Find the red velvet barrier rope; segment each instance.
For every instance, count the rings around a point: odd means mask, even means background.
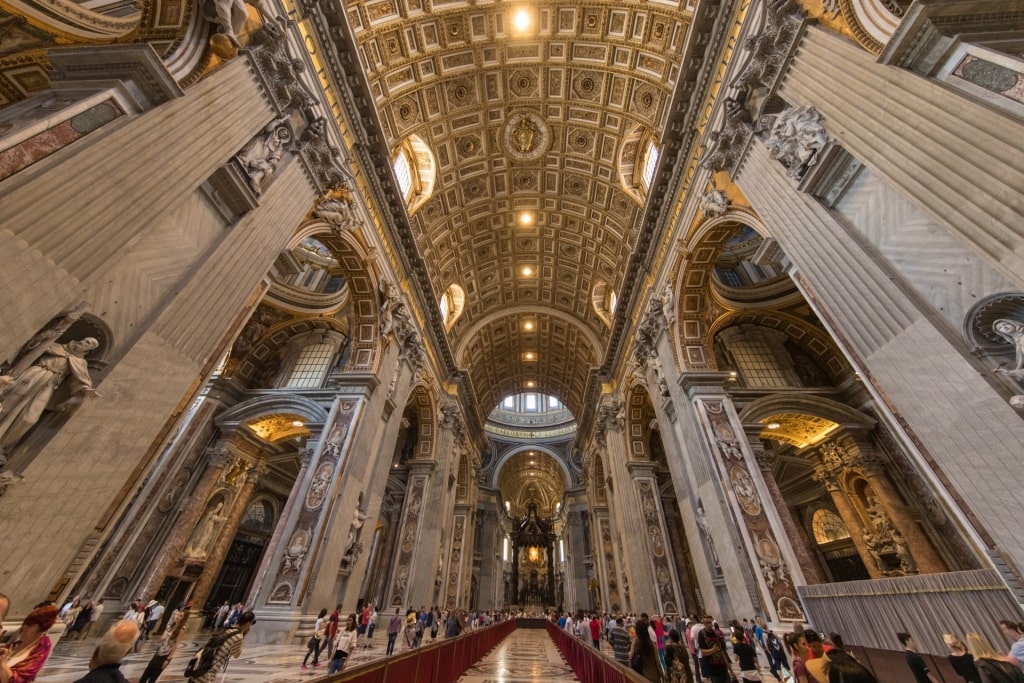
[[[549,635],[576,676],[583,683],[647,683],[646,679],[620,664],[610,657],[596,649],[589,643],[569,635],[549,621],[546,626]]]

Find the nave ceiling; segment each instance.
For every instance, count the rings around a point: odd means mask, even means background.
[[[636,247],[645,196],[633,173],[645,140],[659,141],[678,73],[690,12],[680,3],[493,3],[386,1],[347,3],[346,9],[387,143],[394,153],[416,135],[433,155],[436,177],[431,197],[411,213],[410,228],[436,298],[456,284],[465,292],[465,310],[447,333],[459,367],[467,370],[484,415],[507,394],[533,390],[559,397],[576,415],[583,413],[588,374],[605,359],[610,327],[595,310],[591,297],[596,285],[621,292],[628,259]],[[513,24],[517,10],[528,12],[530,26],[520,32]]]

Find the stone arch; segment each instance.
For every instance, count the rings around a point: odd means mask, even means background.
[[[723,330],[737,325],[752,324],[782,332],[793,342],[809,354],[828,375],[830,380],[837,384],[847,379],[854,374],[854,370],[824,329],[794,315],[775,310],[744,309],[725,313],[717,318],[707,329],[704,343],[714,361],[714,343],[716,335]],[[720,369],[716,360],[713,368]]]
[[[626,416],[624,429],[626,435],[629,458],[633,460],[651,460],[651,454],[648,447],[652,421],[656,420],[656,415],[650,395],[646,386],[638,382],[630,387],[626,396]]]
[[[877,423],[873,417],[842,403],[820,396],[772,394],[753,400],[737,414],[744,426],[752,428],[761,427],[761,438],[784,441],[800,448],[806,445],[798,435],[803,434],[810,438],[823,439],[825,435],[838,434],[841,429],[870,430]],[[771,431],[768,426],[774,422],[781,426]],[[802,423],[800,418],[806,418]]]
[[[232,431],[245,424],[251,424],[260,419],[276,415],[296,415],[303,418],[305,431],[310,432],[321,431],[328,418],[328,412],[322,405],[302,395],[293,393],[258,396],[231,407],[219,414],[214,423],[224,431]]]
[[[413,459],[436,459],[437,409],[437,403],[432,391],[425,383],[421,382],[415,386],[410,394],[406,404],[406,409],[412,409],[416,412],[418,434]]]
[[[559,452],[543,444],[534,444],[519,443],[508,445],[498,458],[492,472],[489,485],[498,489],[498,478],[503,467],[515,455],[525,450],[537,451],[552,457],[562,470],[567,484],[571,486],[575,480],[567,464]]]
[[[711,302],[711,282],[714,266],[722,249],[734,233],[743,226],[748,226],[764,237],[769,237],[767,230],[758,217],[743,209],[734,209],[723,215],[703,221],[689,239],[679,277],[674,288],[676,311],[676,338],[673,345],[681,370],[715,369],[714,355],[708,345],[707,326],[704,314]]]
[[[351,350],[346,370],[369,372],[376,372],[380,366],[382,342],[379,332],[379,299],[380,277],[372,265],[372,261],[358,231],[344,231],[340,234],[333,232],[328,224],[318,220],[301,226],[288,245],[291,249],[306,237],[314,237],[332,251],[347,281],[351,303],[351,327],[349,331]]]

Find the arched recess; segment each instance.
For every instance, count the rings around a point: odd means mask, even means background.
[[[225,431],[230,431],[244,425],[252,425],[267,417],[278,415],[294,415],[301,418],[307,431],[320,431],[329,415],[322,405],[300,394],[294,393],[282,393],[270,395],[261,395],[235,405],[218,415],[216,419],[216,425]]]
[[[618,172],[622,189],[639,204],[643,205],[648,194],[649,184],[660,153],[657,136],[652,130],[637,124],[623,139],[617,158]]]
[[[557,513],[558,507],[571,480],[566,478],[564,464],[560,459],[536,448],[520,445],[510,456],[507,461],[507,466],[500,467],[495,474],[495,486],[501,493],[502,499],[508,503],[507,509],[512,518],[521,518],[525,517],[531,504],[536,505],[538,514],[542,517],[554,517]]]
[[[417,442],[412,456],[416,459],[435,459],[436,429],[436,419],[437,411],[435,398],[429,388],[421,382],[412,389],[405,411],[415,410],[417,429]]]
[[[778,430],[770,430],[766,426],[781,415],[801,415],[816,418],[834,425],[829,433],[839,428],[862,430],[869,430],[875,426],[876,420],[870,416],[856,409],[825,397],[800,394],[773,394],[753,400],[740,411],[738,416],[745,427],[762,426],[761,438],[778,439]],[[828,427],[822,422],[823,428]],[[824,433],[821,438],[828,435]]]
[[[715,369],[715,360],[708,343],[706,313],[712,302],[710,288],[712,284],[713,273],[719,254],[731,237],[741,228],[747,225],[763,237],[769,237],[766,228],[755,215],[740,209],[734,209],[722,216],[711,218],[701,223],[690,239],[681,279],[675,292],[677,328],[677,356],[682,370]]]
[[[376,273],[371,269],[366,247],[358,230],[344,231],[340,234],[333,233],[326,223],[316,221],[301,226],[292,239],[289,248],[293,248],[305,237],[314,237],[331,250],[347,282],[351,299],[351,353],[345,370],[368,372],[379,370],[381,345],[379,334],[379,281]]]
[[[334,318],[293,318],[277,323],[252,345],[250,349],[237,365],[233,377],[252,387],[270,387],[282,370],[282,365],[285,361],[289,342],[298,337],[318,332],[351,335],[350,331],[345,329],[344,323]]]
[[[612,325],[617,299],[614,289],[604,279],[598,279],[592,290],[591,297],[591,301],[594,311],[604,324],[610,329]]]
[[[649,446],[651,434],[652,423],[656,423],[657,416],[647,388],[639,383],[635,383],[629,389],[626,402],[626,422],[625,426],[630,460],[651,460],[652,456]]]
[[[425,203],[429,200],[433,193],[437,172],[437,163],[430,148],[417,134],[411,134],[403,140],[393,154],[393,170],[407,205],[410,217]]]
[[[774,310],[740,310],[727,312],[716,319],[707,329],[707,336],[704,343],[707,350],[715,361],[715,369],[721,370],[725,369],[715,356],[715,338],[721,331],[737,325],[754,325],[771,329],[783,333],[797,347],[807,353],[820,369],[824,370],[829,380],[833,385],[837,385],[851,377],[855,372],[825,330],[795,315]],[[810,386],[816,383],[804,380],[804,386]]]
[[[443,295],[440,303],[440,307],[445,326],[445,331],[450,331],[455,324],[464,312],[465,308],[466,295],[462,287],[456,284],[452,284],[447,289]]]

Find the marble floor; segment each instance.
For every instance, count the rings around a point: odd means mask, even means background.
[[[228,680],[232,683],[293,683],[315,679],[326,674],[327,667],[326,652],[319,668],[302,671],[300,667],[307,648],[297,645],[252,645],[244,647],[241,658],[230,662]],[[38,683],[71,683],[84,675],[88,670],[88,662],[97,639],[84,642],[59,641],[37,679]],[[205,634],[197,640],[185,641],[160,679],[160,683],[183,683],[187,681],[182,672],[189,660],[207,638]],[[144,644],[140,652],[126,657],[121,670],[130,681],[136,681],[144,670],[156,647],[155,640]],[[386,638],[375,639],[374,648],[358,650],[349,661],[348,666],[358,665],[384,656]]]
[[[556,682],[561,683],[578,680],[563,659],[546,631],[538,629],[517,629],[482,659],[473,666],[459,679],[460,683],[499,683]]]

